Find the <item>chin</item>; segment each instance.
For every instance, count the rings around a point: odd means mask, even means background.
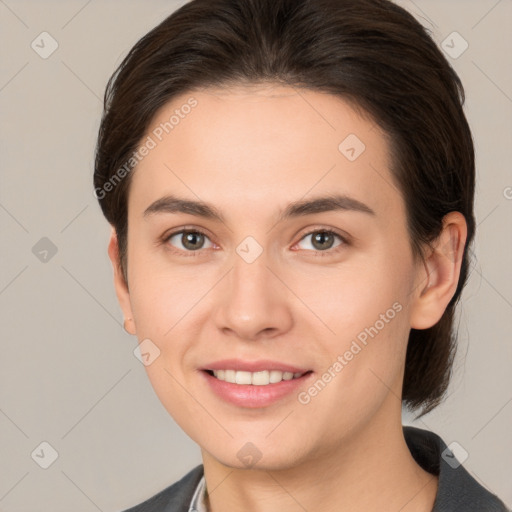
[[[230,468],[240,470],[269,471],[276,471],[287,470],[300,465],[303,460],[308,458],[303,444],[295,447],[291,445],[285,446],[281,443],[277,446],[263,439],[261,442],[256,441],[252,442],[246,439],[238,439],[234,438],[222,448],[214,442],[211,450],[204,444],[204,451],[219,463]],[[302,443],[298,439],[297,443]]]

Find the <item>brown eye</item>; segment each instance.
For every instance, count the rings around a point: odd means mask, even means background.
[[[328,249],[332,247],[334,243],[334,235],[330,233],[326,232],[319,232],[312,235],[312,245],[319,250],[323,250]]]
[[[306,243],[305,246],[301,247],[303,249],[319,251],[326,251],[330,249],[334,248],[347,242],[339,235],[331,231],[325,230],[318,230],[309,233],[304,236],[299,243],[306,241],[310,239],[309,243]],[[336,239],[340,240],[336,243]]]
[[[188,230],[188,231],[183,230],[173,234],[166,241],[177,248],[188,252],[211,247],[212,245],[207,236],[201,232],[197,231]],[[207,241],[211,244],[205,248],[205,243]]]

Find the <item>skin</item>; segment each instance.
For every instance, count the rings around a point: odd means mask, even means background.
[[[122,277],[115,231],[109,245],[116,290],[128,331],[142,340],[149,338],[161,353],[146,369],[153,388],[167,411],[201,449],[212,512],[245,511],[432,511],[439,480],[415,463],[406,445],[401,426],[401,392],[408,335],[411,328],[424,329],[438,322],[456,289],[467,228],[462,214],[453,212],[445,217],[443,231],[424,261],[414,259],[407,231],[404,201],[392,177],[386,136],[371,120],[354,111],[346,101],[328,94],[269,84],[194,91],[175,98],[155,115],[147,135],[193,95],[199,104],[136,166],[128,200],[128,286]],[[403,308],[307,405],[300,404],[295,393],[266,408],[251,409],[226,403],[211,391],[200,371],[207,363],[228,358],[276,360],[314,371],[305,390],[344,354],[358,334],[378,320],[396,302]],[[345,210],[315,213],[278,222],[278,216],[289,203],[334,193],[349,195],[369,206],[376,214]],[[143,214],[149,205],[168,194],[212,204],[224,215],[224,222],[183,213]],[[205,231],[204,248],[187,252],[180,234],[165,242],[165,236],[182,228]],[[350,236],[347,244],[335,237],[332,249],[322,251],[312,244],[311,231],[324,229]],[[356,134],[367,148],[355,161],[349,161],[337,147],[350,134]],[[235,250],[247,236],[252,236],[264,250],[254,262],[248,264]],[[262,453],[255,466],[246,467],[236,454],[249,441]]]

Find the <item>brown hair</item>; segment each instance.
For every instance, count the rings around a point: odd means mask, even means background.
[[[473,141],[463,110],[464,92],[460,80],[424,28],[407,11],[387,0],[193,0],[180,8],[147,34],[133,47],[110,79],[105,92],[104,107],[96,151],[94,186],[104,215],[117,231],[120,249],[120,265],[126,279],[127,257],[127,200],[131,174],[124,166],[139,144],[157,110],[176,96],[200,88],[269,82],[325,92],[344,98],[368,113],[389,136],[393,163],[391,170],[405,201],[412,249],[415,257],[422,257],[423,251],[441,232],[443,216],[452,211],[460,211],[467,221],[468,233],[457,290],[439,322],[427,330],[411,330],[408,343],[402,401],[412,410],[422,407],[421,416],[439,404],[448,386],[456,343],[454,309],[467,278],[470,246],[475,230],[473,207],[475,178]]]

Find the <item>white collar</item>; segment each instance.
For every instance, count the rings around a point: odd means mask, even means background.
[[[209,512],[206,504],[206,499],[207,495],[206,486],[205,480],[203,475],[197,486],[193,496],[189,507],[188,512]]]

